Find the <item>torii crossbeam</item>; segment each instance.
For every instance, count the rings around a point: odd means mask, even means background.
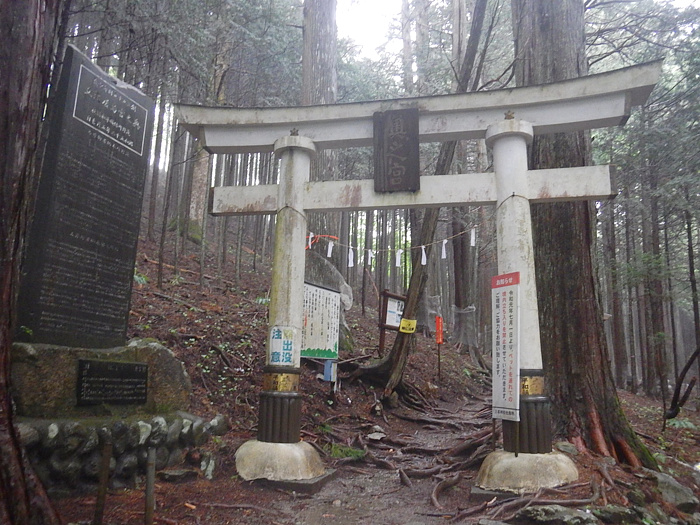
[[[619,70],[545,85],[486,92],[333,105],[280,108],[217,108],[183,105],[175,106],[179,121],[210,153],[274,152],[281,158],[280,183],[271,185],[213,188],[210,212],[216,215],[277,214],[267,358],[261,400],[258,439],[245,443],[236,454],[239,474],[246,479],[261,477],[274,480],[309,479],[324,472],[313,449],[300,452],[304,444],[299,439],[300,402],[298,388],[301,341],[306,211],[497,204],[498,273],[520,272],[520,338],[525,344],[521,350],[520,369],[523,376],[542,376],[542,367],[530,215],[530,202],[610,198],[612,194],[608,166],[539,170],[527,170],[527,146],[533,135],[584,130],[625,124],[632,107],[644,103],[659,78],[661,61]],[[494,172],[421,177],[419,190],[415,192],[374,193],[372,180],[309,182],[310,158],[319,149],[373,145],[373,113],[416,107],[419,113],[419,141],[426,142],[485,138],[493,153]],[[271,360],[271,348],[286,348],[290,353],[284,363]],[[311,468],[300,466],[311,461]],[[544,394],[530,390],[526,394]]]

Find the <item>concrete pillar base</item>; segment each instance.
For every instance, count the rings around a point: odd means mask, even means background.
[[[519,492],[533,492],[543,488],[551,488],[578,480],[578,471],[573,461],[566,455],[555,452],[543,454],[535,454],[521,453],[516,457],[513,452],[496,451],[489,454],[484,461],[477,476],[475,484],[483,489]]]
[[[324,466],[317,451],[308,443],[302,441],[295,443],[277,443],[249,440],[239,447],[235,455],[238,474],[245,480],[264,479],[275,481],[287,481],[312,479],[325,474]]]

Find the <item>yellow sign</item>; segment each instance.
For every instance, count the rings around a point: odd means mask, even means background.
[[[414,333],[416,329],[417,324],[417,320],[405,319],[402,318],[400,322],[399,331],[403,333]]]
[[[279,373],[267,373],[263,375],[263,390],[268,391],[298,391],[299,387],[299,374]]]
[[[524,395],[540,395],[544,394],[544,376],[522,376],[520,382],[520,393]]]

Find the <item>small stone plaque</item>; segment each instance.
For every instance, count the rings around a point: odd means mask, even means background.
[[[374,113],[373,123],[374,127],[374,170],[375,192],[389,192],[404,191],[415,192],[420,190],[419,147],[419,112],[417,108],[408,108]]]
[[[78,406],[105,404],[147,404],[148,365],[144,363],[123,362],[117,361],[89,360],[79,359],[78,364],[77,401]]]

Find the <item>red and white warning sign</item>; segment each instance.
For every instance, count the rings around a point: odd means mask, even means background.
[[[515,421],[520,421],[519,408],[519,369],[520,341],[519,318],[519,298],[520,272],[514,272],[493,277],[491,286],[492,290],[493,361],[493,418]]]

